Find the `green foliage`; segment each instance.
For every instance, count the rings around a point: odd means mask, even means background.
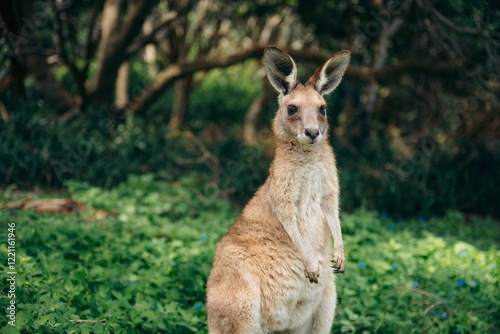
[[[8,98],[5,103],[8,109],[15,108],[9,121],[0,120],[0,183],[6,185],[14,183],[21,187],[41,186],[58,187],[68,180],[78,180],[109,188],[125,180],[128,174],[168,171],[172,178],[195,171],[217,182],[237,205],[243,205],[267,177],[270,159],[264,147],[248,147],[241,143],[241,129],[245,113],[253,98],[259,95],[261,86],[254,82],[257,63],[249,62],[229,69],[210,71],[192,92],[185,122],[218,160],[221,169],[217,171],[204,163],[182,164],[183,160],[193,161],[204,155],[196,143],[182,136],[174,136],[166,127],[173,95],[169,90],[144,114],[130,116],[121,121],[114,110],[88,108],[85,115],[67,123],[58,123],[56,114],[50,111],[42,100],[20,101],[15,103]],[[443,131],[439,131],[408,146],[409,154],[403,154],[387,133],[384,117],[388,119],[399,117],[397,129],[411,129],[416,117],[411,108],[380,115],[368,144],[349,140],[348,131],[339,125],[349,112],[343,111],[348,96],[357,94],[347,83],[340,86],[335,95],[330,96],[332,141],[337,157],[342,188],[342,205],[344,210],[352,211],[360,207],[387,212],[399,217],[443,215],[448,209],[487,216],[500,217],[500,206],[496,205],[498,194],[495,184],[500,183],[500,152],[493,143],[464,141],[457,145],[448,135],[441,144]],[[150,83],[146,65],[134,61],[131,66],[131,94]],[[274,112],[270,104],[261,117],[259,129],[268,130]],[[392,90],[400,98],[393,103],[404,106],[410,97],[397,90]],[[442,96],[444,106],[457,103]],[[447,130],[447,121],[443,119],[441,128]]]
[[[192,8],[178,13],[182,18],[164,21],[158,20],[174,9],[169,1],[145,8],[152,25],[162,29],[155,32],[156,38],[144,40],[131,29],[128,34],[115,34],[130,37],[110,46],[108,55],[123,54],[113,46],[128,46],[127,53],[147,41],[157,47],[154,65],[145,63],[142,50],[108,60],[117,65],[126,58],[130,63],[129,96],[131,103],[149,88],[159,86],[160,73],[174,63],[202,63],[209,59],[223,61],[229,54],[237,54],[253,43],[282,43],[286,41],[303,55],[297,58],[300,78],[306,79],[318,66],[317,52],[332,53],[344,48],[352,51],[351,69],[339,89],[329,97],[330,119],[339,138],[333,138],[338,160],[343,193],[343,208],[350,211],[360,207],[375,210],[386,210],[399,217],[442,215],[449,210],[500,218],[497,186],[500,182],[500,155],[498,134],[499,84],[498,49],[500,25],[500,8],[491,1],[444,0],[436,2],[420,1],[272,0],[268,1],[215,1],[209,8],[191,1]],[[178,161],[202,161],[206,156],[193,141],[174,135],[166,129],[175,95],[171,86],[154,93],[154,101],[148,108],[128,117],[111,107],[115,93],[111,84],[102,92],[95,91],[100,64],[99,50],[104,50],[99,37],[103,6],[101,2],[86,0],[59,6],[38,0],[27,6],[12,6],[0,48],[0,186],[15,184],[22,188],[59,187],[67,180],[75,179],[108,188],[123,182],[128,175],[168,170],[172,177],[195,171],[218,183],[237,205],[243,205],[267,175],[270,154],[265,155],[263,147],[247,148],[241,144],[242,123],[252,100],[261,93],[265,70],[255,58],[224,69],[201,69],[193,73],[182,73],[193,79],[184,123],[217,158],[219,170],[202,162],[189,164]],[[57,85],[49,94],[40,89],[48,75],[54,77],[78,103],[70,110],[57,111],[75,117],[67,123],[50,106],[55,107],[49,95],[57,96]],[[33,53],[27,42],[36,45],[38,61],[48,61],[51,73],[35,73],[25,55]],[[268,103],[257,128],[269,130],[275,104]],[[128,13],[125,2],[116,15]],[[104,76],[115,83],[114,71]],[[32,34],[38,41],[29,41]]]
[[[235,217],[227,203],[213,198],[209,188],[197,185],[194,178],[184,178],[174,183],[166,183],[147,175],[139,177],[130,177],[127,182],[108,192],[82,183],[68,183],[71,195],[96,209],[106,209],[114,214],[108,218],[90,221],[88,215],[76,216],[55,216],[15,211],[1,212],[2,224],[16,222],[18,245],[18,327],[22,333],[73,333],[85,331],[99,333],[177,333],[181,327],[187,333],[197,333],[205,329],[204,285],[210,268],[215,244]],[[105,324],[82,324],[69,321],[78,319],[93,320],[107,319]],[[1,297],[2,308],[9,301],[4,293]],[[2,254],[6,253],[5,243],[1,243]],[[4,324],[5,312],[0,321]]]
[[[152,124],[142,118],[130,116],[123,122],[118,122],[105,110],[92,110],[87,117],[63,124],[52,120],[53,114],[45,110],[37,113],[20,112],[14,113],[8,123],[0,121],[0,173],[3,184],[16,183],[20,186],[40,185],[58,187],[67,180],[76,179],[108,187],[114,186],[123,181],[130,173],[153,172],[165,169],[175,171],[175,159],[196,157],[201,154],[195,144],[181,136],[165,139],[168,134],[162,123]],[[19,110],[29,110],[32,105],[28,102],[20,103]]]
[[[255,79],[256,73],[259,68],[257,62],[247,62],[226,70],[216,69],[209,72],[204,78],[200,85],[193,94],[189,102],[187,122],[190,128],[196,131],[200,131],[210,122],[215,121],[227,131],[226,129],[235,127],[240,128],[243,123],[246,111],[251,104],[253,99],[261,93],[261,85],[256,85],[252,79]]]
[[[457,210],[470,214],[480,214],[485,216],[500,217],[500,206],[496,205],[498,192],[495,186],[500,180],[500,170],[496,167],[500,162],[500,152],[490,150],[482,143],[476,144],[469,142],[452,150],[452,145],[441,145],[432,140],[425,140],[418,144],[408,157],[402,157],[391,149],[388,140],[372,140],[371,145],[362,148],[355,154],[341,146],[334,146],[336,149],[342,194],[342,205],[345,210],[351,211],[361,207],[389,212],[396,217],[444,215],[448,210]]]
[[[67,187],[72,198],[83,202],[93,210],[105,210],[111,214],[105,219],[93,219],[90,211],[77,215],[59,215],[39,214],[26,210],[4,209],[0,211],[1,228],[6,231],[6,223],[16,222],[17,254],[17,330],[22,333],[206,333],[205,283],[210,269],[216,243],[234,221],[236,214],[226,202],[218,199],[216,188],[206,185],[196,174],[171,182],[165,182],[170,177],[147,175],[129,177],[127,181],[108,191],[82,182],[68,182]],[[497,223],[487,220],[466,221],[462,214],[451,212],[441,219],[397,221],[387,218],[384,212],[379,218],[372,212],[358,211],[343,218],[343,229],[348,262],[346,273],[337,277],[339,301],[334,328],[334,333],[424,333],[497,333],[500,304],[497,298],[500,254],[498,247],[500,236]],[[6,245],[4,241],[0,245],[0,271],[6,273]],[[4,290],[0,296],[0,307],[4,310],[8,300]],[[79,323],[72,320],[90,320],[107,319],[105,323]],[[2,201],[15,199],[15,193],[8,191],[2,195]],[[0,333],[18,333],[7,326]],[[0,323],[6,323],[5,312],[0,314]]]
[[[344,276],[338,278],[339,300],[337,320],[334,327],[341,333],[394,333],[398,332],[411,333],[492,333],[498,330],[496,319],[500,316],[498,300],[493,297],[500,287],[498,280],[500,273],[497,264],[500,259],[500,253],[497,246],[500,236],[497,224],[491,221],[475,221],[467,224],[462,214],[451,212],[441,219],[400,221],[390,220],[384,212],[380,218],[369,212],[360,211],[355,214],[346,216],[343,223],[347,255],[350,264]]]

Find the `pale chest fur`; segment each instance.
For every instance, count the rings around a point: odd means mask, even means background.
[[[304,242],[310,245],[311,257],[320,264],[320,282],[313,284],[303,275],[304,269],[302,261],[296,257],[296,250],[290,250],[290,253],[282,251],[278,256],[280,260],[267,269],[267,273],[275,277],[280,277],[278,281],[272,280],[263,282],[262,287],[263,293],[263,320],[271,331],[279,331],[292,324],[297,325],[304,322],[316,308],[324,291],[326,282],[334,280],[329,264],[331,249],[331,240],[326,220],[325,203],[325,198],[338,191],[336,177],[336,172],[332,157],[329,164],[323,161],[307,162],[297,165],[286,171],[283,165],[279,175],[287,175],[286,182],[280,179],[282,185],[286,184],[288,188],[282,187],[278,193],[270,193],[275,196],[289,194],[293,207],[287,208],[287,212],[275,212],[277,220],[290,219],[295,217],[298,230]],[[287,254],[295,256],[286,258]],[[303,245],[295,245],[296,248]],[[293,211],[292,215],[287,214]]]
[[[326,171],[327,166],[322,162],[317,162],[306,166],[296,171],[297,181],[295,185],[297,216],[297,225],[300,233],[306,242],[312,245],[315,252],[314,256],[323,263],[329,255],[329,237],[324,208],[324,197],[334,189],[327,189],[332,186],[332,180],[328,180],[328,174]]]
[[[320,275],[321,279],[317,284],[310,283],[303,273],[304,269],[302,262],[298,259],[293,260],[289,259],[283,261],[287,266],[275,265],[268,272],[291,271],[287,274],[278,275],[283,278],[276,281],[265,282],[262,287],[264,292],[263,297],[263,321],[271,332],[300,325],[312,316],[313,311],[317,308],[325,289],[327,281],[333,282],[333,277],[329,265],[330,247],[331,243],[324,210],[322,205],[323,199],[331,190],[326,188],[333,183],[327,181],[328,173],[325,173],[325,165],[321,163],[314,163],[295,170],[293,175],[295,179],[292,183],[297,217],[297,227],[304,241],[312,246],[311,251],[315,253],[310,256],[320,263]]]

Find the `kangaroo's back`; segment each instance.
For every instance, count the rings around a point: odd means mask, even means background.
[[[349,51],[343,51],[333,56],[304,84],[297,82],[297,68],[292,58],[286,53],[274,47],[266,47],[265,60],[269,80],[279,93],[279,108],[272,124],[277,147],[268,178],[245,207],[230,230],[218,243],[213,267],[207,285],[207,302],[208,322],[210,333],[329,333],[332,324],[336,302],[336,294],[333,274],[329,264],[332,253],[332,238],[334,243],[333,252],[333,267],[336,272],[344,272],[344,257],[338,209],[339,188],[334,156],[328,141],[327,107],[323,95],[333,91],[340,81],[349,61]]]

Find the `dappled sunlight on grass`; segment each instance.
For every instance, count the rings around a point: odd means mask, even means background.
[[[338,279],[339,297],[338,317],[335,327],[341,332],[379,331],[385,333],[393,333],[404,327],[404,333],[434,332],[438,333],[471,332],[491,332],[495,327],[499,311],[498,301],[493,297],[499,288],[498,278],[500,273],[497,264],[500,258],[500,251],[492,245],[499,235],[497,223],[485,220],[468,225],[459,213],[450,213],[442,219],[432,219],[428,224],[417,218],[412,221],[399,222],[383,217],[377,217],[374,213],[359,211],[345,217],[343,224],[347,254],[351,265],[346,269],[346,274]],[[483,250],[461,239],[470,239],[469,231],[482,224],[482,238],[477,242],[488,249]],[[446,236],[441,235],[445,229],[456,228],[454,232]]]

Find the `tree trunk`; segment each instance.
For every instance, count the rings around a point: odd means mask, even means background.
[[[176,80],[174,84],[174,99],[172,107],[172,111],[170,119],[168,126],[170,128],[178,128],[184,124],[184,120],[188,104],[189,96],[191,91],[192,83],[192,76],[188,76]]]
[[[257,144],[257,124],[259,119],[262,112],[274,93],[267,81],[264,84],[264,91],[260,96],[256,97],[247,111],[245,118],[243,130],[243,140],[246,145],[253,146]]]
[[[102,33],[97,58],[99,66],[94,80],[92,93],[94,98],[98,101],[106,101],[109,97],[109,91],[113,88],[119,67],[126,60],[128,47],[141,30],[146,17],[159,0],[128,0],[126,14],[120,19],[121,0],[107,0],[104,7],[102,20],[103,24]],[[119,24],[120,20],[124,22]]]
[[[113,35],[117,35],[118,33],[120,17],[120,8],[123,0],[107,0],[104,5],[102,13],[101,28],[101,35],[97,52],[97,59],[100,66],[99,67],[94,80],[93,95],[99,95],[99,92],[105,84],[103,77],[108,68],[104,66],[109,60],[108,59],[112,57],[113,52],[113,48],[116,48],[115,43],[112,42]],[[113,59],[113,63],[118,63],[119,59]],[[117,64],[117,69],[121,65]]]
[[[374,73],[382,70],[387,59],[389,50],[390,42],[392,38],[400,28],[404,22],[403,17],[396,17],[389,23],[382,24],[382,30],[378,38],[377,47],[372,60],[371,72]],[[369,125],[375,111],[378,98],[379,83],[374,79],[369,85],[364,88],[362,100],[364,108],[364,113],[361,118],[361,139],[364,141],[369,139]],[[413,0],[405,0],[403,6],[407,11]]]
[[[33,74],[38,87],[42,93],[48,105],[54,109],[59,113],[63,113],[74,108],[77,104],[75,100],[61,83],[57,80],[53,74],[50,66],[47,62],[47,57],[41,54],[41,47],[36,37],[35,32],[37,28],[34,24],[32,18],[32,6],[31,1],[24,0],[22,1],[5,0],[0,2],[0,13],[8,31],[6,38],[15,56],[14,64],[14,80],[17,92],[23,93],[22,81],[24,80],[24,74],[29,73]]]
[[[148,66],[148,72],[150,76],[154,76],[157,72],[156,65],[156,46],[152,43],[148,43],[144,48],[143,58]],[[154,24],[153,19],[151,14],[144,23],[143,30],[144,35],[148,35],[152,33],[154,28]]]
[[[64,113],[78,106],[75,99],[71,96],[64,86],[55,78],[47,61],[46,58],[40,55],[30,55],[26,57],[26,67],[35,77],[38,87],[42,93],[48,105],[55,109],[59,113]]]
[[[115,105],[116,109],[121,109],[125,108],[128,102],[129,77],[130,62],[126,61],[127,62],[123,62],[118,71],[116,88]]]

